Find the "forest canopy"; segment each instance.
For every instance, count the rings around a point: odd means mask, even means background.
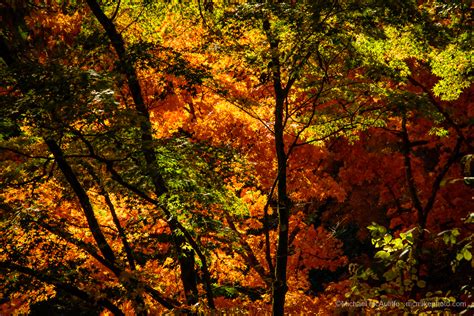
[[[336,315],[426,313],[466,314],[472,311],[474,201],[473,94],[472,1],[441,1],[387,0],[243,1],[61,0],[5,0],[0,5],[0,315],[159,315],[163,314]]]

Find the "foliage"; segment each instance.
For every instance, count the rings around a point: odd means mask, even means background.
[[[461,181],[471,174],[469,163],[462,165],[462,157],[472,155],[472,49],[470,41],[472,11],[467,1],[351,1],[253,1],[233,3],[208,1],[186,4],[176,1],[9,1],[1,5],[2,25],[0,32],[0,289],[0,314],[57,313],[102,314],[225,313],[248,314],[283,313],[277,303],[289,314],[470,312],[472,269],[472,188]],[[362,303],[356,307],[342,302]]]
[[[354,265],[350,268],[353,274],[352,279],[353,283],[350,291],[345,296],[357,300],[363,299],[370,302],[366,307],[380,311],[407,311],[413,313],[428,312],[439,312],[444,311],[451,306],[455,307],[457,301],[455,291],[451,290],[445,291],[433,289],[423,278],[420,270],[419,258],[416,253],[415,242],[416,230],[412,229],[405,232],[400,232],[397,237],[389,233],[385,227],[373,223],[368,228],[372,236],[371,241],[376,249],[380,249],[375,253],[374,257],[379,262],[374,262],[372,267],[367,268]],[[460,261],[464,259],[468,261],[472,259],[469,242],[462,247],[451,262],[451,266],[454,272]],[[449,247],[446,251],[451,252],[450,248],[458,246],[455,238],[460,235],[458,228],[438,234]],[[459,310],[467,311],[466,305],[459,304]],[[459,292],[466,294],[467,284]]]

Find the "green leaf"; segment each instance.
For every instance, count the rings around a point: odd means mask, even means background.
[[[398,238],[392,241],[392,243],[394,248],[398,249],[402,249],[403,247],[403,243],[401,239]]]
[[[392,239],[392,236],[387,234],[384,236],[384,241],[385,243],[389,243]]]
[[[375,258],[381,258],[382,260],[386,260],[390,258],[390,254],[388,252],[382,250],[380,251],[379,251],[375,254]]]
[[[388,282],[393,280],[398,276],[398,272],[397,274],[394,270],[390,270],[386,272],[385,272],[383,276],[384,276],[384,277]]]
[[[464,259],[468,261],[470,261],[472,258],[472,254],[468,249],[464,249],[463,254]]]
[[[455,238],[456,237],[460,235],[460,233],[459,229],[456,228],[452,230],[452,234]]]

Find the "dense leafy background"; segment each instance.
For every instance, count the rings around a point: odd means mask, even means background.
[[[224,313],[266,314],[284,304],[286,313],[295,314],[469,312],[472,298],[473,161],[473,95],[472,4],[468,1],[332,1],[228,2],[199,1],[190,5],[174,1],[21,1],[1,3],[0,174],[0,265],[0,314],[159,314],[168,312],[209,313],[215,308]],[[283,298],[271,294],[285,288]],[[424,301],[434,304],[405,304]]]

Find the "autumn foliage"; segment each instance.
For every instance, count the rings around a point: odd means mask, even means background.
[[[362,7],[358,1],[295,1],[234,3],[201,1],[188,5],[173,1],[34,1],[7,1],[1,5],[0,170],[0,315],[40,314],[136,315],[176,313],[199,314],[308,315],[444,312],[469,312],[472,308],[473,166],[473,51],[469,42],[471,2],[373,1]]]

